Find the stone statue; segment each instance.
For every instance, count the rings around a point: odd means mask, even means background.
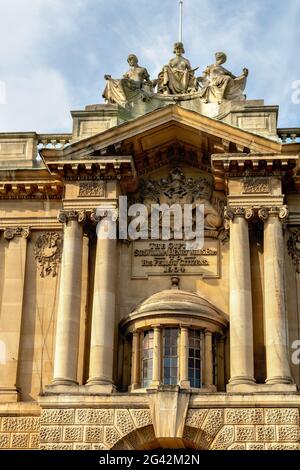
[[[145,101],[149,99],[152,93],[152,83],[147,69],[139,66],[137,56],[133,54],[130,54],[127,61],[131,68],[125,73],[121,79],[114,79],[109,75],[105,75],[105,77],[107,84],[102,96],[109,103],[116,103],[124,106],[129,101],[139,96]]]
[[[189,60],[183,57],[184,52],[185,53],[183,44],[180,41],[174,44],[174,53],[176,57],[171,59],[168,64],[164,66],[158,77],[157,84],[157,92],[161,94],[171,95],[191,93],[196,92],[198,88],[198,83],[194,73],[197,69],[192,69]]]
[[[241,76],[237,77],[221,65],[226,62],[227,58],[226,54],[222,52],[217,52],[215,55],[216,60],[215,64],[208,66],[201,77],[197,78],[202,87],[201,94],[201,98],[207,103],[216,102],[220,103],[224,100],[245,100],[245,96],[243,94],[246,84],[248,73],[248,69],[244,68]]]

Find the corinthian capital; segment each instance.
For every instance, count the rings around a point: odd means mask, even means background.
[[[112,222],[116,222],[118,219],[119,214],[118,209],[113,209],[99,208],[95,210],[90,214],[90,220],[95,224],[99,223],[103,218],[106,218]]]
[[[86,214],[85,211],[79,211],[71,210],[69,211],[65,210],[61,210],[58,215],[57,217],[59,222],[66,224],[70,221],[76,221],[80,223],[84,222],[86,218]]]
[[[252,208],[248,208],[240,207],[241,206],[235,207],[228,206],[225,208],[225,212],[224,216],[226,221],[234,220],[235,217],[243,217],[247,220],[249,220],[253,218],[254,214],[254,212]]]
[[[4,238],[7,240],[13,240],[15,236],[20,237],[27,239],[30,238],[31,232],[30,228],[28,227],[16,227],[12,228],[6,228],[4,232]]]
[[[282,221],[284,222],[287,218],[289,213],[288,208],[288,207],[284,205],[285,206],[275,207],[268,207],[270,208],[264,207],[260,208],[258,212],[258,215],[261,220],[264,221],[268,220],[269,217],[277,217]]]

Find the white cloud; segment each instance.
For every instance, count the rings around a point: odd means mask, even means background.
[[[69,94],[68,85],[58,71],[45,67],[40,67],[31,71],[28,75],[19,77],[9,77],[7,81],[6,90],[6,103],[0,106],[0,129],[7,131],[30,131],[49,132],[60,131],[71,128],[71,121],[69,112],[71,100]]]
[[[141,65],[146,66],[153,78],[172,55],[172,47],[178,36],[178,6],[176,0],[138,0],[47,0],[0,0],[0,81],[6,85],[7,105],[0,104],[0,131],[30,129],[39,131],[70,130],[69,110],[99,101],[104,84],[103,75],[108,72],[117,78],[127,69],[126,60],[128,53],[135,52],[139,57]],[[299,125],[300,106],[292,103],[291,83],[300,79],[300,63],[298,56],[300,7],[299,2],[292,0],[281,2],[277,0],[251,0],[251,8],[248,0],[184,0],[184,39],[186,54],[194,67],[199,66],[199,73],[214,60],[214,51],[223,50],[228,54],[227,67],[238,75],[244,66],[249,67],[250,73],[246,92],[250,100],[264,98],[267,104],[281,104],[281,125]]]

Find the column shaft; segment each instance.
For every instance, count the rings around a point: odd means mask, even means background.
[[[212,338],[212,334],[211,332],[206,330],[205,333],[205,363],[204,367],[205,373],[204,379],[205,387],[210,388],[213,386],[213,359]]]
[[[264,236],[264,291],[265,295],[264,300],[265,338],[266,340],[267,384],[291,384],[293,381],[291,377],[290,367],[288,358],[287,335],[287,322],[285,309],[284,286],[284,253],[282,225],[277,215],[272,215],[265,221]]]
[[[140,387],[140,366],[141,368],[140,359],[140,336],[138,332],[134,332],[132,336],[132,351],[131,372],[131,390],[134,390]]]
[[[180,386],[183,388],[190,388],[189,376],[188,373],[188,365],[189,345],[189,341],[188,328],[186,327],[181,327],[180,334],[180,353],[179,357],[180,361],[179,368],[179,372]]]
[[[230,359],[231,377],[229,384],[234,386],[239,385],[254,384],[254,364],[253,341],[253,327],[250,261],[249,239],[248,224],[244,217],[244,213],[237,215],[230,223]]]
[[[77,384],[77,377],[79,338],[80,315],[81,305],[82,265],[83,229],[77,218],[73,216],[66,222],[64,230],[64,241],[61,272],[59,305],[58,308],[56,338],[54,366],[54,376],[53,385],[72,385]]]
[[[217,385],[218,391],[225,391],[225,338],[222,337],[218,339],[217,348]]]
[[[161,384],[161,328],[159,327],[154,327],[153,354],[153,376],[152,380],[151,387],[155,387]]]
[[[116,239],[104,239],[98,238],[96,252],[95,273],[93,299],[92,322],[90,357],[89,376],[88,385],[93,386],[97,386],[104,390],[109,391],[113,391],[113,371],[114,349],[115,325],[116,278],[117,248],[117,243]]]

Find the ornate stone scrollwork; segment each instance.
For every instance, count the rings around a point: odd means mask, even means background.
[[[30,238],[31,232],[30,228],[26,227],[25,228],[21,227],[17,227],[13,228],[6,228],[4,232],[4,237],[5,239],[10,241],[11,240],[16,236],[22,237],[26,239]]]
[[[251,220],[254,216],[254,210],[251,208],[237,207],[233,207],[227,206],[225,209],[224,216],[227,221],[234,220],[235,217],[243,217],[247,220]]]
[[[259,209],[258,214],[259,217],[263,222],[267,220],[269,216],[269,210],[267,208],[263,207]]]
[[[298,273],[300,273],[300,228],[298,228],[291,233],[287,243],[289,255],[291,256],[294,265],[295,265],[297,274]]]
[[[62,237],[60,233],[56,232],[47,232],[38,237],[34,249],[34,253],[40,272],[40,276],[44,278],[51,275],[53,277],[57,276],[59,264],[60,264],[62,253]]]
[[[61,210],[63,211],[60,211],[57,217],[59,222],[64,223],[62,224],[67,224],[68,222],[74,220],[79,222],[77,223],[81,223],[85,221],[86,219],[86,212],[84,211],[77,211],[73,210],[67,211]]]
[[[79,184],[79,192],[78,196],[86,198],[91,197],[104,197],[105,195],[105,191],[106,185],[104,181],[96,181],[91,182],[83,182]]]
[[[264,207],[260,208],[258,212],[258,215],[261,220],[265,222],[270,217],[277,217],[283,222],[286,220],[289,214],[288,207],[286,206],[283,206],[279,207],[272,207],[268,208]]]
[[[95,210],[90,214],[90,219],[92,223],[96,224],[100,222],[105,217],[109,219],[113,222],[114,222],[118,221],[119,213],[118,209],[101,209],[99,208]]]
[[[270,182],[268,178],[245,178],[243,182],[243,193],[246,194],[266,194],[270,192]]]

